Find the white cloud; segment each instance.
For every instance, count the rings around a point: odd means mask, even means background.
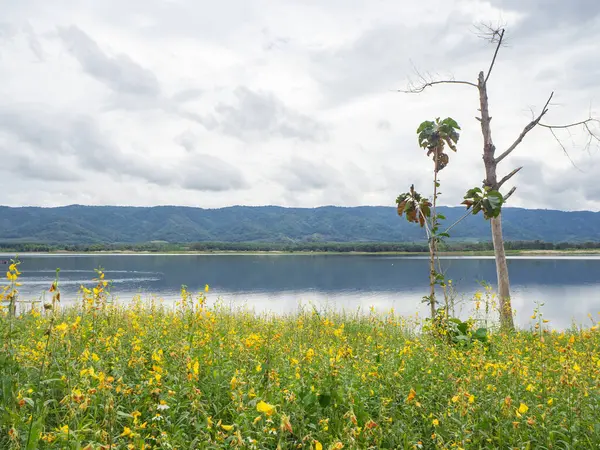
[[[0,147],[3,153],[4,205],[125,204],[140,205],[173,204],[215,207],[236,204],[276,204],[294,206],[389,204],[413,182],[420,191],[428,192],[430,162],[416,145],[415,129],[422,120],[451,115],[463,126],[459,150],[442,174],[444,204],[459,204],[463,192],[483,179],[476,92],[465,86],[440,86],[415,96],[393,92],[406,86],[415,66],[424,72],[471,80],[488,65],[493,49],[475,36],[472,25],[477,21],[506,21],[509,46],[502,48],[489,85],[493,132],[498,152],[509,146],[552,90],[556,94],[547,121],[554,124],[587,118],[591,101],[598,101],[600,64],[593,57],[600,32],[600,4],[595,0],[530,0],[475,0],[412,2],[378,1],[253,1],[134,0],[124,3],[113,0],[83,4],[66,1],[25,0],[4,5],[0,32]],[[560,136],[581,172],[574,168],[548,130],[535,129],[499,169],[500,175],[523,163],[525,168],[514,180],[518,188],[511,201],[514,206],[600,210],[600,196],[593,171],[600,163],[600,154],[583,152],[587,138],[581,130]]]

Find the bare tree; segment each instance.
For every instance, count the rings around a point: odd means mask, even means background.
[[[409,84],[408,89],[398,91],[405,93],[419,93],[430,87],[442,84],[465,85],[478,90],[479,98],[479,109],[481,116],[476,118],[480,123],[483,139],[483,159],[485,171],[484,187],[496,191],[520,171],[521,167],[516,168],[498,180],[497,165],[515,150],[529,132],[538,126],[549,130],[560,145],[564,152],[568,155],[565,147],[554,132],[559,129],[569,129],[580,126],[588,135],[588,146],[595,141],[600,144],[600,134],[592,129],[590,125],[600,123],[590,115],[587,119],[568,124],[551,125],[540,122],[547,113],[554,93],[550,94],[543,108],[525,127],[513,143],[504,151],[498,155],[492,138],[491,121],[487,88],[488,82],[494,68],[498,54],[505,41],[505,28],[496,28],[486,25],[478,27],[478,35],[496,46],[487,71],[480,71],[476,82],[451,79],[443,79],[437,80],[432,77],[423,75],[417,71],[418,82]],[[501,327],[508,330],[514,329],[513,314],[511,305],[509,276],[502,232],[501,214],[491,218],[491,231],[496,263]],[[513,194],[516,188],[513,186],[503,197],[504,202]]]

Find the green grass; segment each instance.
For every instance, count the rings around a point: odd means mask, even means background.
[[[223,448],[284,449],[449,448],[587,449],[600,447],[600,354],[600,332],[595,328],[558,332],[548,330],[539,311],[535,312],[538,328],[509,334],[491,333],[489,343],[458,347],[423,330],[420,319],[397,317],[392,311],[357,314],[306,311],[284,316],[258,315],[250,312],[206,305],[205,293],[193,297],[184,290],[179,304],[169,307],[158,301],[135,301],[121,306],[108,304],[102,274],[93,289],[83,289],[80,306],[27,312],[12,318],[5,308],[0,314],[1,355],[0,361],[0,448],[5,449],[143,449],[218,449]]]

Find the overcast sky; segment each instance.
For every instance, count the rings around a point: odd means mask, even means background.
[[[472,81],[489,65],[494,48],[477,37],[473,25],[482,21],[507,24],[507,46],[501,49],[489,86],[493,134],[499,152],[508,147],[531,118],[531,110],[539,111],[551,91],[556,91],[546,123],[559,124],[600,115],[600,1],[596,0],[223,0],[219,2],[200,0],[0,0],[0,138],[2,189],[0,204],[52,206],[74,204],[156,205],[171,204],[207,207],[274,204],[286,206],[355,205],[394,205],[395,198],[413,183],[420,192],[429,193],[431,162],[417,145],[415,130],[422,120],[451,116],[463,127],[458,151],[441,174],[443,204],[459,204],[466,189],[480,184],[484,177],[476,90],[465,85],[439,86],[418,95],[400,94],[416,71]],[[513,206],[600,210],[600,151],[597,145],[586,150],[586,135],[579,129],[559,134],[577,168],[573,166],[547,129],[535,129],[499,168],[499,176],[522,164],[524,169],[513,181],[519,187],[509,203]]]

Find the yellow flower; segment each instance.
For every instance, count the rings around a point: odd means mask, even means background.
[[[548,405],[552,405],[553,404],[553,400],[551,397],[547,402]]]
[[[474,404],[475,399],[474,395],[470,395],[468,399],[468,402],[472,404],[473,402]]]
[[[314,443],[314,449],[317,450],[323,450],[323,446],[322,445],[319,441],[315,440]]]
[[[581,370],[581,368],[576,362],[573,367],[573,370],[577,372],[580,372]]]
[[[205,292],[209,292],[209,286],[210,285],[206,284],[204,290]]]
[[[69,426],[67,425],[63,425],[65,426],[60,427],[60,431],[63,433],[68,434],[69,432]]]
[[[223,429],[226,431],[231,431],[234,427],[234,425],[226,425],[222,424],[221,427]]]
[[[66,331],[68,328],[68,324],[64,322],[54,328],[56,329],[55,330],[62,333],[66,332]]]
[[[123,430],[122,434],[121,432],[121,437],[125,437],[133,435],[132,434],[132,432],[130,428],[128,427],[124,427]]]
[[[257,405],[257,410],[258,412],[262,412],[268,415],[272,415],[275,410],[276,409],[274,405],[269,404],[261,400]]]
[[[526,389],[528,392],[532,392],[534,389],[533,385],[532,384],[528,384],[528,387],[527,385]]]
[[[527,405],[523,403],[520,403],[518,410],[519,413],[523,414],[527,413],[527,412],[529,409]]]
[[[439,420],[437,419],[433,419],[432,424],[435,427],[439,426]]]

